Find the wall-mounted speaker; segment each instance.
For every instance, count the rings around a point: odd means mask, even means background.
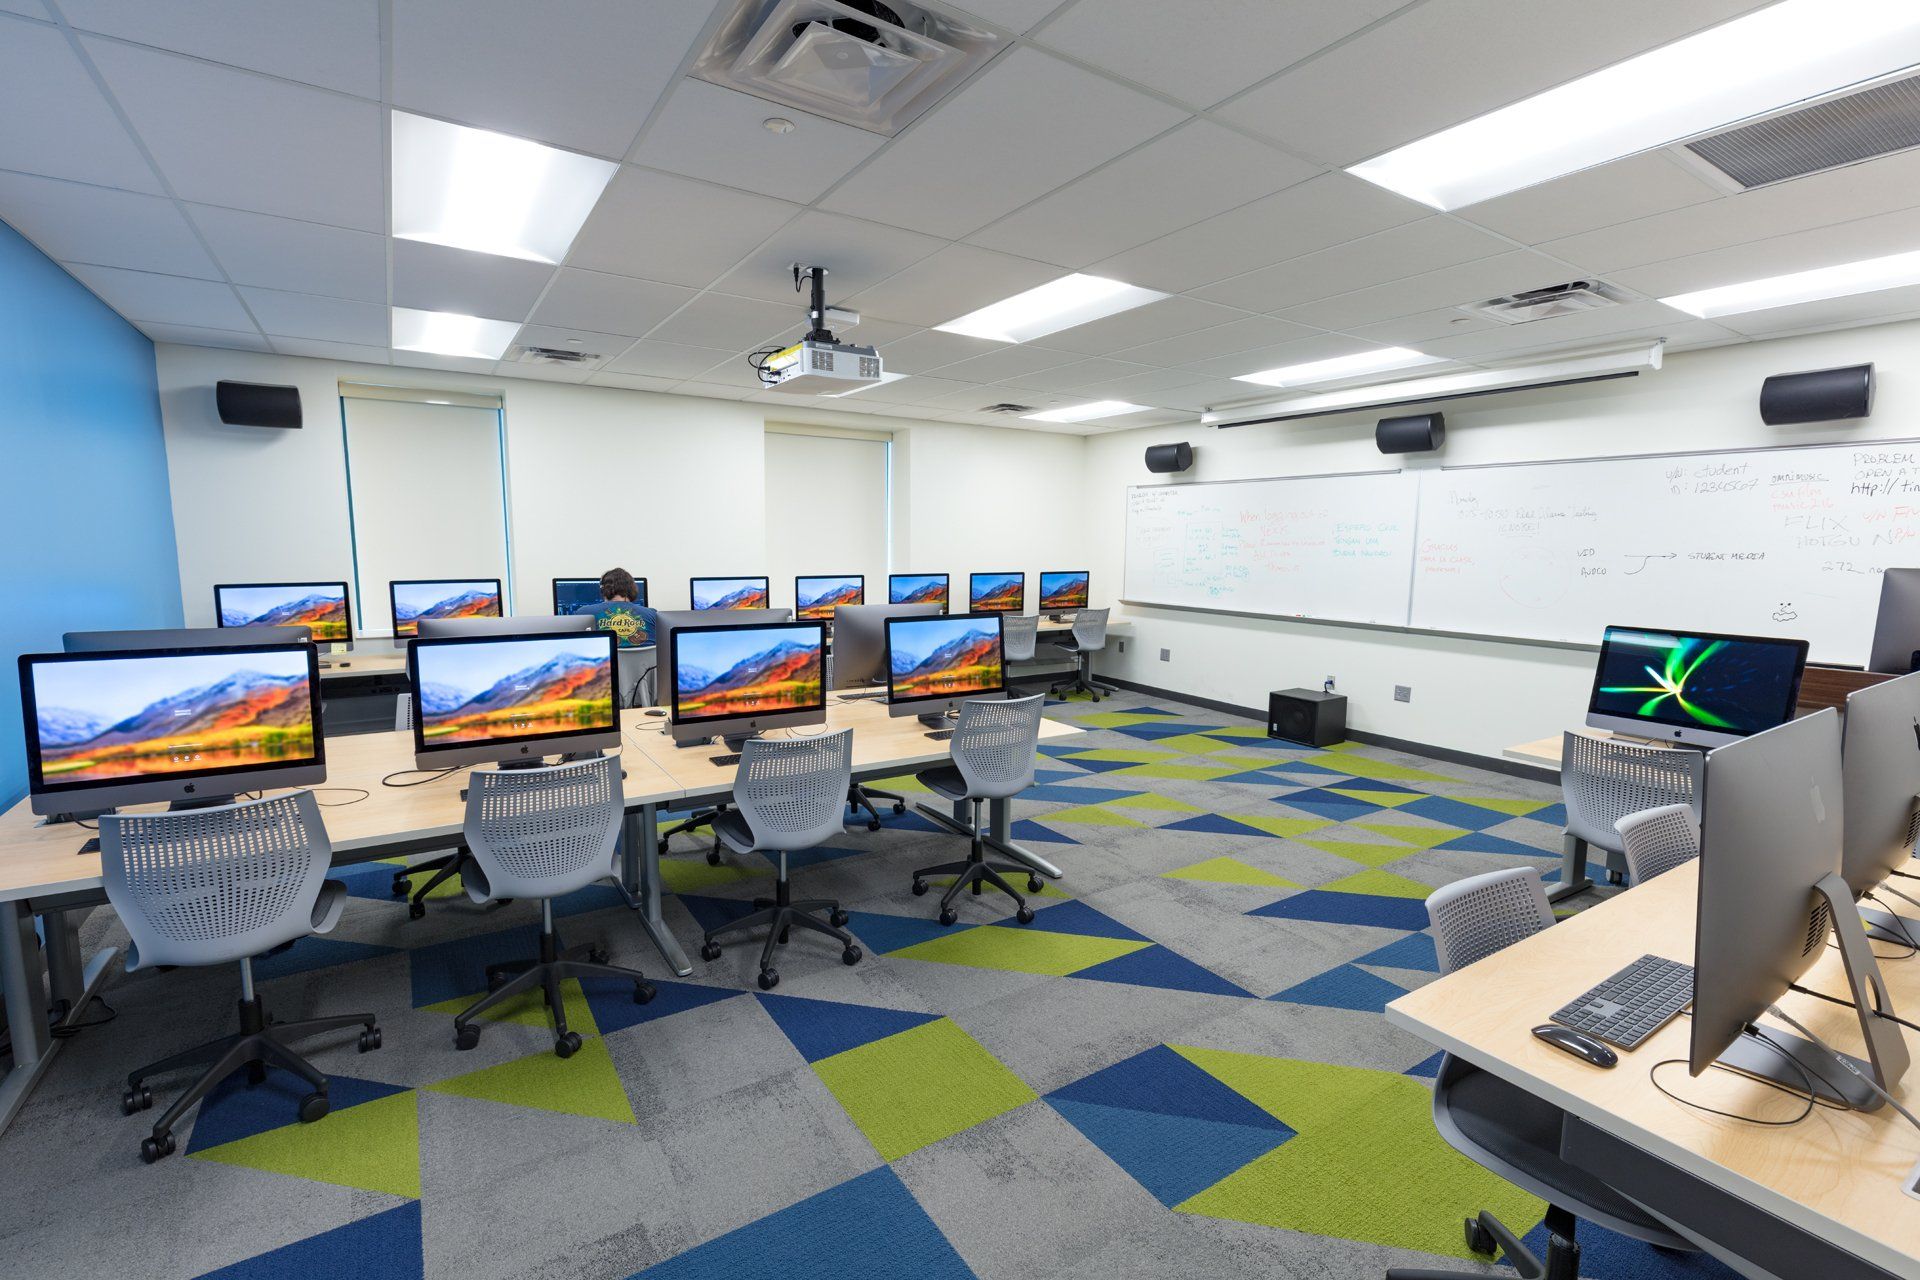
[[[1435,451],[1442,446],[1445,436],[1443,414],[1436,413],[1387,418],[1378,421],[1376,431],[1376,445],[1382,454],[1400,454]]]
[[[1769,425],[1786,425],[1866,418],[1870,414],[1873,392],[1873,364],[1869,364],[1773,376],[1764,379],[1760,395],[1760,411],[1763,422]]]
[[[225,424],[273,428],[297,429],[302,427],[302,411],[297,387],[225,381],[216,383],[216,404],[219,418]]]
[[[1186,441],[1181,443],[1149,446],[1145,452],[1145,462],[1148,469],[1156,473],[1175,473],[1187,471],[1193,464],[1193,446]]]

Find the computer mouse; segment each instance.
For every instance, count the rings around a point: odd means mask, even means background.
[[[1534,1027],[1531,1032],[1536,1038],[1600,1068],[1612,1068],[1618,1063],[1618,1056],[1614,1050],[1599,1040],[1576,1030],[1557,1024],[1550,1023]]]

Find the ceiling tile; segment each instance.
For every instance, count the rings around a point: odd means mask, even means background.
[[[162,343],[265,352],[271,350],[267,339],[256,332],[237,332],[147,321],[136,326],[156,343]]]
[[[385,231],[384,180],[379,106],[309,87],[87,36],[85,48],[138,131],[175,193],[184,200],[259,211],[370,231]]]
[[[42,0],[0,0],[0,11],[14,13],[41,19],[48,19],[49,15]]]
[[[59,28],[0,17],[0,119],[7,121],[0,133],[0,168],[152,193],[163,190],[146,161]]]
[[[839,340],[857,345],[878,346],[925,331],[921,326],[862,316],[860,323],[853,325],[835,324],[833,330]],[[800,307],[801,323],[804,324],[806,308]]]
[[[306,338],[368,346],[386,347],[389,342],[389,311],[384,305],[242,286],[239,291],[267,335]]]
[[[613,387],[654,392],[666,392],[680,383],[680,379],[628,374],[602,370],[594,373],[587,379],[590,385]]]
[[[380,97],[380,20],[378,0],[198,0],[191,4],[154,3],[150,0],[60,0],[61,13],[73,27],[373,99]]]
[[[828,267],[827,290],[832,305],[933,254],[948,242],[902,229],[811,209],[775,233],[716,283],[729,293],[775,301],[792,301],[804,307],[804,295],[795,292],[791,270],[793,263]]]
[[[1315,175],[1317,167],[1234,131],[1205,120],[1194,120],[968,237],[969,243],[1078,268],[1269,194]]]
[[[1201,330],[1128,348],[1120,353],[1127,360],[1159,366],[1170,366],[1299,339],[1312,335],[1314,331],[1290,322],[1264,316],[1254,316]]]
[[[1269,312],[1511,250],[1510,242],[1446,217],[1434,216],[1228,279],[1195,291],[1197,297],[1253,311]]]
[[[385,346],[368,346],[275,335],[271,340],[273,350],[285,355],[376,364],[391,364],[391,352]]]
[[[150,321],[242,332],[254,329],[253,321],[225,283],[97,266],[63,264],[70,272],[124,318],[135,322]]]
[[[1611,273],[1609,280],[1654,298],[1900,253],[1920,247],[1920,207],[1746,243]]]
[[[1186,362],[1182,367],[1183,371],[1199,376],[1231,379],[1255,372],[1338,357],[1369,349],[1371,344],[1343,334],[1322,333],[1303,336],[1292,340],[1253,348],[1235,353]]]
[[[800,211],[797,205],[649,170],[625,167],[616,175],[582,229],[567,259],[567,265],[694,287],[705,287]]]
[[[909,336],[883,344],[879,349],[884,368],[890,372],[920,374],[989,351],[1005,349],[1006,345],[988,340],[930,329],[924,329]]]
[[[1661,149],[1625,158],[1458,210],[1457,216],[1530,245],[1557,239],[1714,199],[1725,194]]]
[[[1843,299],[1831,299],[1720,318],[1715,323],[1737,333],[1758,337],[1782,336],[1798,332],[1848,327],[1910,317],[1920,313],[1920,285]]]
[[[575,351],[590,358],[578,365],[569,367],[583,370],[582,381],[586,372],[596,371],[633,345],[634,339],[627,336],[576,328],[530,324],[522,328],[512,343],[514,348],[533,347]]]
[[[234,283],[382,303],[387,299],[387,239],[382,235],[238,210],[193,204],[188,211]]]
[[[705,292],[649,334],[651,340],[690,346],[720,348],[743,354],[765,343],[788,335],[796,341],[806,328],[805,308]]]
[[[1049,347],[1091,355],[1111,354],[1166,338],[1186,335],[1249,317],[1245,312],[1179,294],[1133,309],[1049,335],[1039,341]]]
[[[1651,300],[1510,326],[1503,326],[1432,340],[1421,347],[1424,352],[1457,360],[1478,362],[1497,359],[1508,353],[1557,345],[1587,343],[1597,340],[1644,333],[1663,337],[1665,329],[1692,320],[1689,316]]]
[[[559,270],[533,313],[533,320],[540,324],[577,327],[587,330],[639,338],[696,295],[692,289],[575,268]]]
[[[1191,387],[1207,379],[1188,370],[1157,369],[1112,379],[1099,384],[1103,395],[1136,403],[1153,404],[1167,393]]]
[[[1058,267],[956,243],[893,275],[881,283],[838,301],[884,319],[931,326],[945,323],[982,307],[1065,275]]]
[[[688,381],[675,386],[674,394],[678,394],[728,400],[744,400],[755,394],[754,389],[743,386],[704,383]]]
[[[1371,342],[1392,346],[1418,346],[1425,341],[1498,327],[1495,322],[1464,314],[1455,308],[1443,307],[1368,325],[1362,325],[1344,332]]]
[[[802,203],[813,201],[887,141],[881,136],[690,77],[682,79],[629,158],[634,163]],[[784,135],[763,128],[764,119],[782,117],[796,126]]]
[[[490,318],[517,320],[524,319],[555,272],[553,265],[396,238],[392,243],[392,305]]]
[[[1319,328],[1345,330],[1419,312],[1472,303],[1526,289],[1543,287],[1567,280],[1567,265],[1530,251],[1513,251],[1306,304],[1283,312],[1284,318]]]
[[[1271,396],[1272,388],[1264,389],[1220,378],[1208,378],[1193,384],[1164,391],[1154,397],[1154,404],[1168,408],[1196,412],[1257,398],[1263,390]]]
[[[557,365],[539,362],[504,359],[497,364],[494,371],[497,375],[534,381],[584,384],[594,371],[591,365]]]
[[[936,374],[941,378],[982,384],[1017,378],[1082,360],[1079,354],[1041,348],[1027,344],[1006,347],[968,358],[939,368]]]
[[[392,352],[391,363],[395,366],[471,373],[486,375],[492,374],[495,361],[478,358],[446,356],[414,351],[397,351]]]
[[[0,217],[31,239],[51,258],[175,275],[217,279],[220,273],[173,202],[161,197],[13,173],[0,173]]]
[[[977,393],[982,404],[1005,398],[983,387],[957,380],[934,377],[914,377],[871,388],[850,399],[849,404],[856,400],[864,406],[879,404],[917,404],[951,395],[970,397]]]
[[[957,239],[1177,124],[1184,117],[1179,110],[1029,47],[1012,49],[904,133],[822,202],[825,208]]]
[[[680,379],[692,378],[728,360],[737,360],[745,367],[743,354],[727,350],[644,341],[638,343],[606,365],[605,371]]]
[[[1049,14],[1061,7],[1065,0],[968,0],[963,4],[955,6],[1016,33],[1024,33]]]
[[[1000,385],[1005,387],[1052,391],[1071,391],[1099,381],[1114,379],[1151,371],[1150,366],[1125,361],[1102,358],[1091,358],[1006,379]]]

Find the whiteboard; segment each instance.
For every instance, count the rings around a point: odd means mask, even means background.
[[[1393,472],[1129,488],[1123,598],[1131,602],[1400,626],[1407,624],[1418,484],[1413,473]]]
[[[1424,473],[1421,484],[1410,624],[1421,628],[1595,644],[1607,624],[1806,638],[1816,661],[1864,663],[1884,568],[1920,563],[1920,448],[1910,444],[1872,444],[1453,469]]]

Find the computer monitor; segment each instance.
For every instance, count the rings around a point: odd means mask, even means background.
[[[1842,875],[1857,901],[1876,889],[1891,876],[1909,865],[1920,837],[1920,672],[1852,692],[1847,696],[1842,748],[1845,797]],[[1863,907],[1861,913],[1873,938],[1911,947],[1920,937],[1920,924],[1910,916],[1893,919],[1900,913]]]
[[[1871,1061],[1853,1064],[1891,1090],[1906,1070],[1907,1052],[1896,1025],[1871,1011],[1893,1012],[1869,988],[1884,989],[1847,885],[1842,878],[1843,798],[1839,715],[1826,709],[1709,752],[1706,758],[1701,801],[1701,835],[1689,1069],[1696,1076],[1715,1064],[1871,1111],[1880,1099],[1813,1043],[1771,1025],[1756,1034],[1751,1028],[1825,952],[1830,935],[1838,938]]]
[[[825,723],[825,625],[816,620],[753,626],[681,626],[670,632],[665,669],[673,740],[685,746],[706,742],[717,735],[735,742],[773,728]]]
[[[692,609],[696,611],[765,609],[770,603],[769,578],[762,577],[698,577],[690,579],[690,598]]]
[[[928,618],[891,618],[885,622],[889,714],[894,716],[917,715],[930,722],[940,720],[966,699],[1006,693],[1003,647],[1004,615],[995,613]]]
[[[949,602],[949,574],[889,574],[888,604],[907,604],[930,603],[938,605],[944,611]]]
[[[844,605],[860,605],[864,603],[864,575],[816,575],[795,577],[796,618],[803,620],[832,620],[837,608]]]
[[[783,623],[791,619],[791,610],[783,609],[734,610],[721,612],[694,610],[658,610],[654,638],[660,661],[665,661],[673,631],[683,626],[760,626]]]
[[[305,626],[314,642],[322,644],[350,644],[353,637],[348,587],[345,582],[218,584],[214,586],[216,621],[221,628],[263,625],[278,626]]]
[[[553,600],[553,614],[566,615],[589,612],[602,602],[600,578],[553,578],[552,582]],[[634,603],[643,605],[647,603],[647,579],[635,578],[637,593]]]
[[[437,638],[480,636],[496,637],[541,634],[571,634],[595,630],[595,620],[591,614],[556,616],[435,618],[421,618],[417,625],[417,638]]]
[[[19,660],[31,812],[48,816],[93,816],[123,805],[169,801],[178,807],[229,802],[241,791],[320,784],[326,776],[317,653],[311,644],[282,636],[269,644],[24,655]]]
[[[416,763],[422,770],[491,762],[536,766],[547,754],[594,752],[622,745],[615,696],[615,637],[609,632],[587,631],[575,634],[418,638],[408,648],[408,674],[415,710],[413,726]]]
[[[1806,641],[1612,626],[1605,629],[1586,719],[1587,726],[1699,746],[1721,746],[1780,725],[1793,718],[1808,647]]]
[[[233,648],[310,641],[310,636],[302,626],[257,625],[225,628],[178,628],[67,632],[63,637],[63,648],[68,654],[136,650],[190,648]]]
[[[974,572],[969,575],[969,612],[999,612],[1019,614],[1024,610],[1025,572]]]
[[[498,617],[503,615],[501,585],[499,579],[452,579],[448,580],[396,580],[390,582],[390,600],[395,638],[415,635],[419,619],[430,618]]]
[[[1042,571],[1039,576],[1039,612],[1055,612],[1088,608],[1090,598],[1090,571]]]
[[[841,606],[835,616],[832,683],[835,690],[885,684],[885,623],[887,619],[902,617],[939,617],[943,611],[939,604]]]
[[[1920,670],[1920,568],[1889,568],[1884,572],[1868,666],[1870,671],[1894,674],[1905,674]]]

